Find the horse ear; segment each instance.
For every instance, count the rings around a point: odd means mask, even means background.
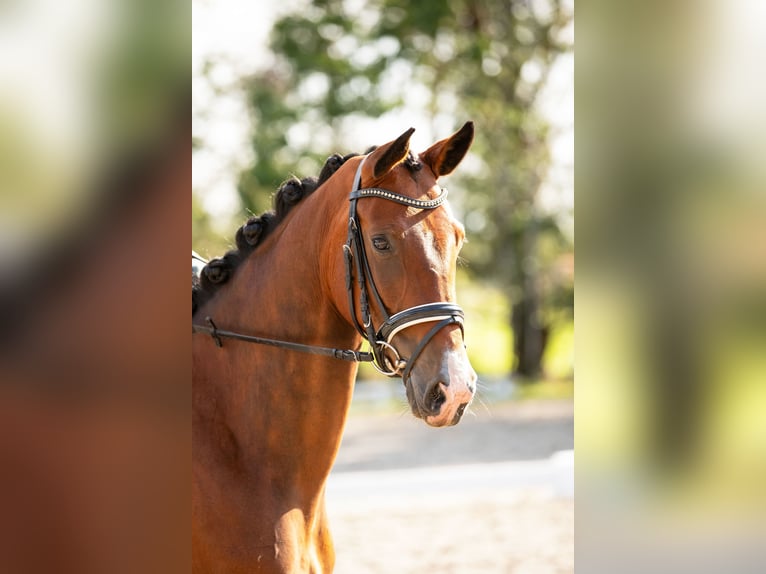
[[[462,128],[451,136],[434,144],[427,150],[421,154],[421,160],[430,167],[437,177],[451,173],[463,159],[471,145],[474,137],[474,125],[472,121],[467,121]]]
[[[405,159],[409,151],[409,141],[416,128],[410,128],[401,135],[395,140],[375,149],[370,160],[374,161],[373,175],[375,179],[382,177],[396,165]]]

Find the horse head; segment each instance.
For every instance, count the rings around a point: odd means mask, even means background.
[[[464,157],[473,140],[474,125],[469,121],[455,134],[434,144],[417,157],[410,153],[409,142],[413,129],[368,154],[357,167],[352,204],[350,223],[348,259],[357,261],[354,269],[349,262],[349,274],[356,276],[360,293],[351,297],[355,323],[368,340],[376,333],[374,347],[387,374],[402,376],[412,413],[432,426],[455,425],[473,399],[477,376],[470,364],[463,340],[462,310],[456,305],[455,283],[457,258],[465,237],[464,227],[456,220],[445,198],[447,193],[437,183],[439,177],[451,173]]]

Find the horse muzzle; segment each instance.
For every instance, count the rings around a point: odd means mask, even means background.
[[[475,394],[477,375],[471,366],[462,343],[459,347],[451,346],[439,353],[436,349],[429,349],[405,383],[407,396],[413,415],[424,420],[428,424],[435,427],[450,426],[457,424],[472,401]]]

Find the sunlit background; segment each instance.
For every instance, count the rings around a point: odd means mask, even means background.
[[[189,572],[190,372],[188,325],[188,264],[191,167],[189,144],[191,13],[174,0],[13,0],[0,2],[0,509],[0,572]]]
[[[763,570],[766,523],[766,297],[766,137],[766,68],[765,3],[737,0],[730,2],[587,2],[589,18],[578,19],[577,131],[577,359],[576,428],[577,478],[576,563],[580,572],[758,572]]]
[[[179,18],[171,2],[99,2],[80,0],[64,3],[47,0],[35,0],[28,2],[3,2],[0,6],[0,207],[0,263],[11,265],[48,244],[55,236],[65,234],[95,199],[94,180],[128,156],[147,152],[161,139],[169,123],[180,114],[179,96],[172,97],[189,75],[182,65],[186,60],[191,32],[187,27],[190,18]],[[175,22],[169,26],[162,18]]]

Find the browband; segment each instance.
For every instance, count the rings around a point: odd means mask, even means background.
[[[381,188],[364,188],[353,191],[349,196],[349,200],[354,200],[367,197],[376,197],[386,199],[407,206],[423,209],[432,209],[437,207],[443,203],[446,199],[448,194],[448,190],[441,187],[441,192],[436,198],[428,200],[423,200],[415,199]]]

